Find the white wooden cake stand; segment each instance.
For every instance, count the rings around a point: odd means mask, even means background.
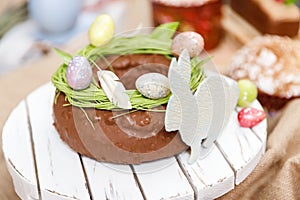
[[[61,139],[53,126],[52,111],[52,106],[55,88],[50,83],[41,87],[32,93],[15,108],[9,117],[3,129],[3,149],[8,169],[12,177],[16,193],[24,200],[63,200],[78,199],[82,200],[123,199],[133,200],[140,199],[156,200],[161,199],[214,199],[228,192],[245,179],[252,171],[258,163],[265,150],[266,138],[266,119],[252,129],[240,127],[237,121],[237,112],[233,111],[229,124],[215,143],[212,151],[208,156],[192,165],[186,163],[188,152],[183,153],[178,156],[138,165],[118,165],[98,162],[80,155],[69,148]],[[257,101],[251,106],[259,109],[263,109]]]

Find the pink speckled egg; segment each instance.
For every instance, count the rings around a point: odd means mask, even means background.
[[[92,80],[92,70],[90,65],[88,61],[85,57],[79,56],[75,56],[69,63],[66,72],[66,78],[68,83],[70,87],[76,90],[81,90],[87,88],[90,84]]]
[[[183,32],[179,34],[176,36],[175,37],[172,43],[171,49],[173,53],[173,54],[178,55],[185,49],[187,49],[189,53],[190,57],[194,57],[200,55],[204,47],[204,41],[203,37],[199,34],[195,32],[187,31],[188,32]]]

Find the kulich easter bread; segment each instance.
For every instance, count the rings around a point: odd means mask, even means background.
[[[258,98],[264,106],[271,110],[278,110],[284,106],[289,100],[300,96],[300,41],[291,39],[288,37],[266,35],[255,38],[243,47],[234,55],[228,72],[229,76],[237,80],[247,78],[254,82],[258,88],[259,92]]]
[[[179,31],[194,31],[201,34],[205,42],[205,49],[208,50],[217,47],[221,40],[223,36],[223,30],[220,22],[222,17],[222,11],[221,13],[222,4],[222,0],[152,0],[153,22],[155,26],[163,23],[175,21],[179,21],[180,23]]]

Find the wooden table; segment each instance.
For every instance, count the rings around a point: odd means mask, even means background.
[[[61,62],[58,56],[52,51],[46,56],[40,59],[22,66],[16,70],[0,76],[0,90],[2,94],[0,98],[0,106],[1,110],[0,117],[0,129],[2,130],[4,124],[7,118],[14,107],[32,91],[38,87],[50,81],[52,75]],[[138,26],[142,22],[144,26],[149,26],[151,23],[149,2],[146,0],[128,0],[128,12],[127,19],[123,22],[128,25],[124,28],[128,30]],[[231,56],[241,45],[228,36],[225,36],[222,42],[218,48],[208,53],[214,55],[214,62],[221,72],[225,72],[230,60]],[[14,190],[11,179],[6,167],[3,156],[2,148],[0,148],[0,200],[12,200],[19,199],[15,193]],[[79,36],[66,45],[64,49],[70,52],[73,52],[87,43],[86,35]],[[2,144],[1,137],[0,136],[0,141]]]

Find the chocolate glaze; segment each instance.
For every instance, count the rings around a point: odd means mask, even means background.
[[[270,9],[266,10],[259,4],[266,3],[274,3],[278,4],[278,2],[272,2],[252,0],[231,0],[230,3],[232,9],[244,18],[258,30],[263,33],[282,35],[293,37],[298,34],[299,26],[299,14],[292,20],[288,19],[274,19],[270,13],[274,11]],[[290,16],[288,9],[285,14]],[[282,4],[281,6],[287,6]]]
[[[85,114],[80,108],[73,106],[62,106],[66,103],[65,96],[62,92],[57,98],[57,102],[53,104],[54,118],[54,124],[62,140],[66,142],[72,149],[82,154],[100,161],[128,164],[136,164],[144,162],[172,156],[184,151],[188,148],[182,141],[178,132],[166,132],[164,128],[164,113],[155,112],[139,111],[112,119],[113,115],[118,115],[121,111],[109,111],[99,110],[92,108],[84,108]],[[110,57],[107,59],[111,62],[116,74],[119,76],[127,89],[134,88],[134,84],[137,77],[141,74],[148,72],[159,72],[167,75],[169,60],[162,56],[154,55],[128,55],[130,56]],[[105,62],[99,62],[100,68],[106,68]],[[165,106],[161,106],[156,109],[165,109]]]

